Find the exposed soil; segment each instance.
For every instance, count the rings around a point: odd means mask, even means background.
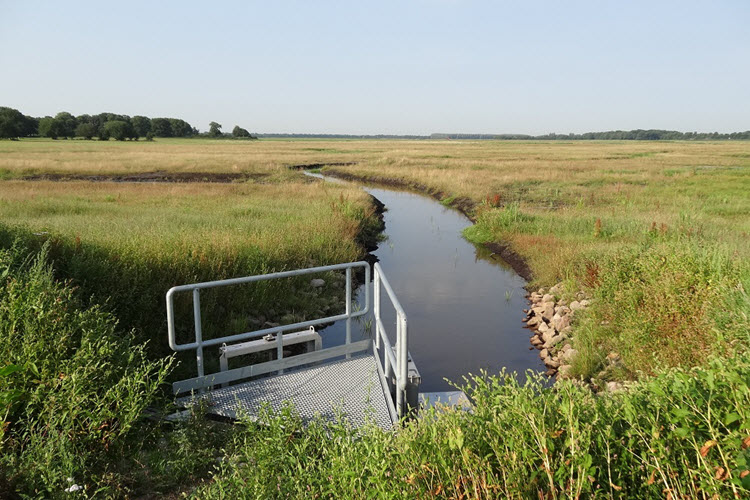
[[[349,166],[356,165],[358,162],[329,162],[327,163],[316,163],[308,164],[288,165],[288,169],[301,170],[305,170],[318,169],[322,168],[326,166]]]
[[[22,177],[21,180],[32,181],[60,181],[119,182],[123,183],[128,182],[177,183],[194,183],[198,182],[209,183],[227,183],[261,179],[268,174],[258,173],[220,173],[198,172],[177,172],[155,171],[132,174],[105,174],[91,175],[69,174],[44,174]]]
[[[384,186],[413,190],[430,196],[438,201],[444,200],[448,194],[434,188],[418,183],[410,183],[400,179],[388,178],[380,178],[374,180],[343,172],[326,172],[326,175],[349,181],[378,184]],[[533,275],[525,259],[513,250],[506,244],[494,242],[484,244],[488,249],[501,258],[519,275],[527,281],[531,281]],[[473,200],[463,197],[457,197],[451,201],[450,206],[463,214],[474,223],[476,223],[475,210],[477,203]]]

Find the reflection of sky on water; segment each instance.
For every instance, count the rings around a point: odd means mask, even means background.
[[[422,391],[446,390],[450,387],[442,378],[458,381],[467,373],[478,373],[481,368],[494,373],[503,367],[522,372],[529,368],[542,369],[537,352],[529,350],[529,333],[522,328],[522,310],[527,304],[524,298],[524,281],[505,265],[490,257],[489,252],[476,247],[461,237],[461,231],[471,223],[458,212],[446,208],[431,199],[410,193],[371,188],[369,192],[386,205],[385,222],[388,238],[375,252],[408,317],[410,351],[423,378]],[[345,323],[339,323],[321,332],[326,346],[342,343]],[[394,342],[395,316],[391,308],[384,307],[383,320]],[[355,340],[361,335],[354,321]],[[364,304],[364,294],[360,290],[358,299]],[[387,303],[387,296],[383,290],[383,303]],[[513,294],[506,300],[506,290]]]

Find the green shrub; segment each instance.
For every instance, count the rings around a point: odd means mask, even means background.
[[[71,478],[81,484],[97,484],[113,471],[127,444],[127,439],[137,427],[146,406],[153,402],[170,368],[170,360],[150,361],[145,356],[145,345],[135,342],[132,333],[120,331],[114,317],[97,306],[83,307],[73,288],[55,281],[51,267],[47,264],[48,246],[37,253],[31,253],[17,241],[12,247],[0,250],[0,358],[5,367],[0,378],[0,397],[13,400],[7,408],[5,431],[0,449],[0,497],[4,488],[45,496],[59,494]],[[10,366],[23,367],[11,374]]]

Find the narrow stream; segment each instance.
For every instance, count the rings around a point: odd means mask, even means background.
[[[460,233],[472,223],[462,214],[444,206],[430,198],[414,193],[364,186],[365,190],[383,203],[387,209],[384,215],[386,240],[374,252],[408,317],[409,350],[422,377],[420,392],[433,392],[453,389],[446,380],[459,382],[469,373],[477,374],[483,369],[494,374],[504,367],[522,373],[528,369],[543,370],[543,365],[536,351],[529,350],[529,336],[521,321],[526,306],[524,281],[503,261],[484,247],[478,247],[465,240]],[[324,347],[344,343],[345,322],[341,321],[325,329],[323,336]],[[395,314],[391,307],[383,307],[383,322],[393,343],[395,332]],[[353,328],[353,339],[366,337],[362,322]],[[364,304],[364,288],[357,290],[357,301]],[[337,181],[319,174],[307,173],[312,176]],[[382,304],[388,303],[387,296],[383,291]]]

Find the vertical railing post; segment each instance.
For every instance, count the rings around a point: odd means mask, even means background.
[[[375,321],[375,345],[378,350],[380,349],[380,333],[378,324],[380,320],[380,291],[379,274],[377,268],[374,273],[373,286],[373,293],[374,297],[373,302],[373,313]]]
[[[396,393],[396,408],[398,417],[401,418],[404,414],[404,409],[403,392],[401,389],[401,358],[400,354],[402,342],[402,329],[401,314],[397,311],[396,326],[396,385],[395,391]]]
[[[279,360],[283,359],[283,331],[278,331],[277,333],[276,331],[277,353],[277,360]],[[278,370],[277,374],[283,374],[285,370],[281,369],[279,370]]]
[[[399,322],[401,337],[397,352],[399,356],[400,369],[399,378],[399,390],[402,395],[402,401],[405,398],[408,372],[408,328],[406,316],[402,313],[399,318]],[[402,416],[406,413],[402,405],[403,413],[399,416]]]
[[[196,352],[197,371],[199,377],[204,377],[204,361],[203,357],[202,332],[200,302],[200,295],[199,297],[200,290],[194,287],[193,292],[194,323],[195,333],[195,337],[197,345]]]
[[[352,296],[352,288],[351,277],[352,279],[351,267],[346,267],[346,316],[347,314],[346,323],[346,345],[351,345],[351,332]],[[352,354],[348,353],[346,355],[346,359],[350,359]]]

